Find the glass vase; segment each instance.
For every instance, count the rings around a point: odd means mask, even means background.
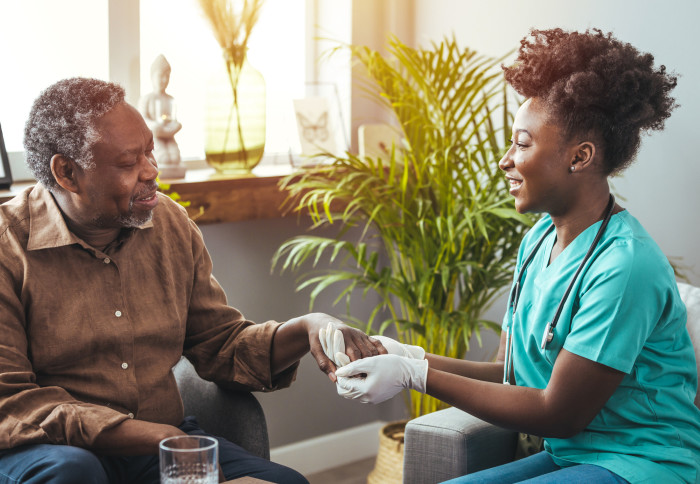
[[[240,66],[229,60],[223,61],[208,83],[205,110],[205,153],[207,163],[223,175],[233,175],[249,173],[260,161],[264,151],[266,132],[266,91],[264,79],[260,72],[251,66],[245,56]]]

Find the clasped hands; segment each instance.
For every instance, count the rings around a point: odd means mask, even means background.
[[[414,389],[425,394],[428,368],[428,362],[425,358],[425,351],[420,347],[400,343],[386,336],[373,336],[369,338],[380,341],[388,353],[356,360],[352,362],[345,352],[345,344],[342,332],[330,321],[326,327],[320,330],[319,337],[324,353],[338,368],[335,373],[338,394],[348,399],[355,399],[365,403],[379,403],[389,399],[404,389]]]

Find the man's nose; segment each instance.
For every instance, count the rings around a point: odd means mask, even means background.
[[[153,156],[149,156],[143,155],[144,160],[143,167],[141,173],[141,178],[145,180],[153,180],[157,178],[158,172],[158,166],[156,161]]]

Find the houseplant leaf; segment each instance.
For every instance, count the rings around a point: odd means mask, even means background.
[[[282,262],[282,268],[297,271],[310,264],[316,268],[326,253],[332,268],[302,276],[300,286],[311,288],[312,301],[331,285],[345,285],[337,302],[345,298],[348,307],[353,295],[375,293],[379,299],[367,321],[350,320],[363,329],[381,333],[393,326],[401,342],[419,345],[431,353],[462,358],[473,335],[480,341],[482,329],[499,331],[499,324],[484,320],[482,314],[510,282],[520,240],[533,219],[516,212],[507,182],[497,165],[505,149],[515,104],[510,100],[499,67],[502,59],[487,58],[459,45],[453,37],[424,49],[412,49],[393,37],[388,41],[387,56],[363,46],[349,46],[353,55],[368,73],[362,86],[392,114],[401,139],[384,158],[360,158],[350,153],[332,157],[332,164],[291,176],[282,182],[294,210],[311,215],[315,227],[339,223],[342,228],[333,245],[304,235],[282,245],[273,258],[273,265]],[[411,417],[438,409],[444,405],[431,397],[413,392],[410,399]],[[350,227],[360,230],[354,241],[344,240]]]

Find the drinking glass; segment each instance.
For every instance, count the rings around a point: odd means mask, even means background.
[[[218,462],[218,443],[214,438],[201,436],[178,436],[163,439],[159,444],[160,472],[160,484],[215,484],[219,483]]]

